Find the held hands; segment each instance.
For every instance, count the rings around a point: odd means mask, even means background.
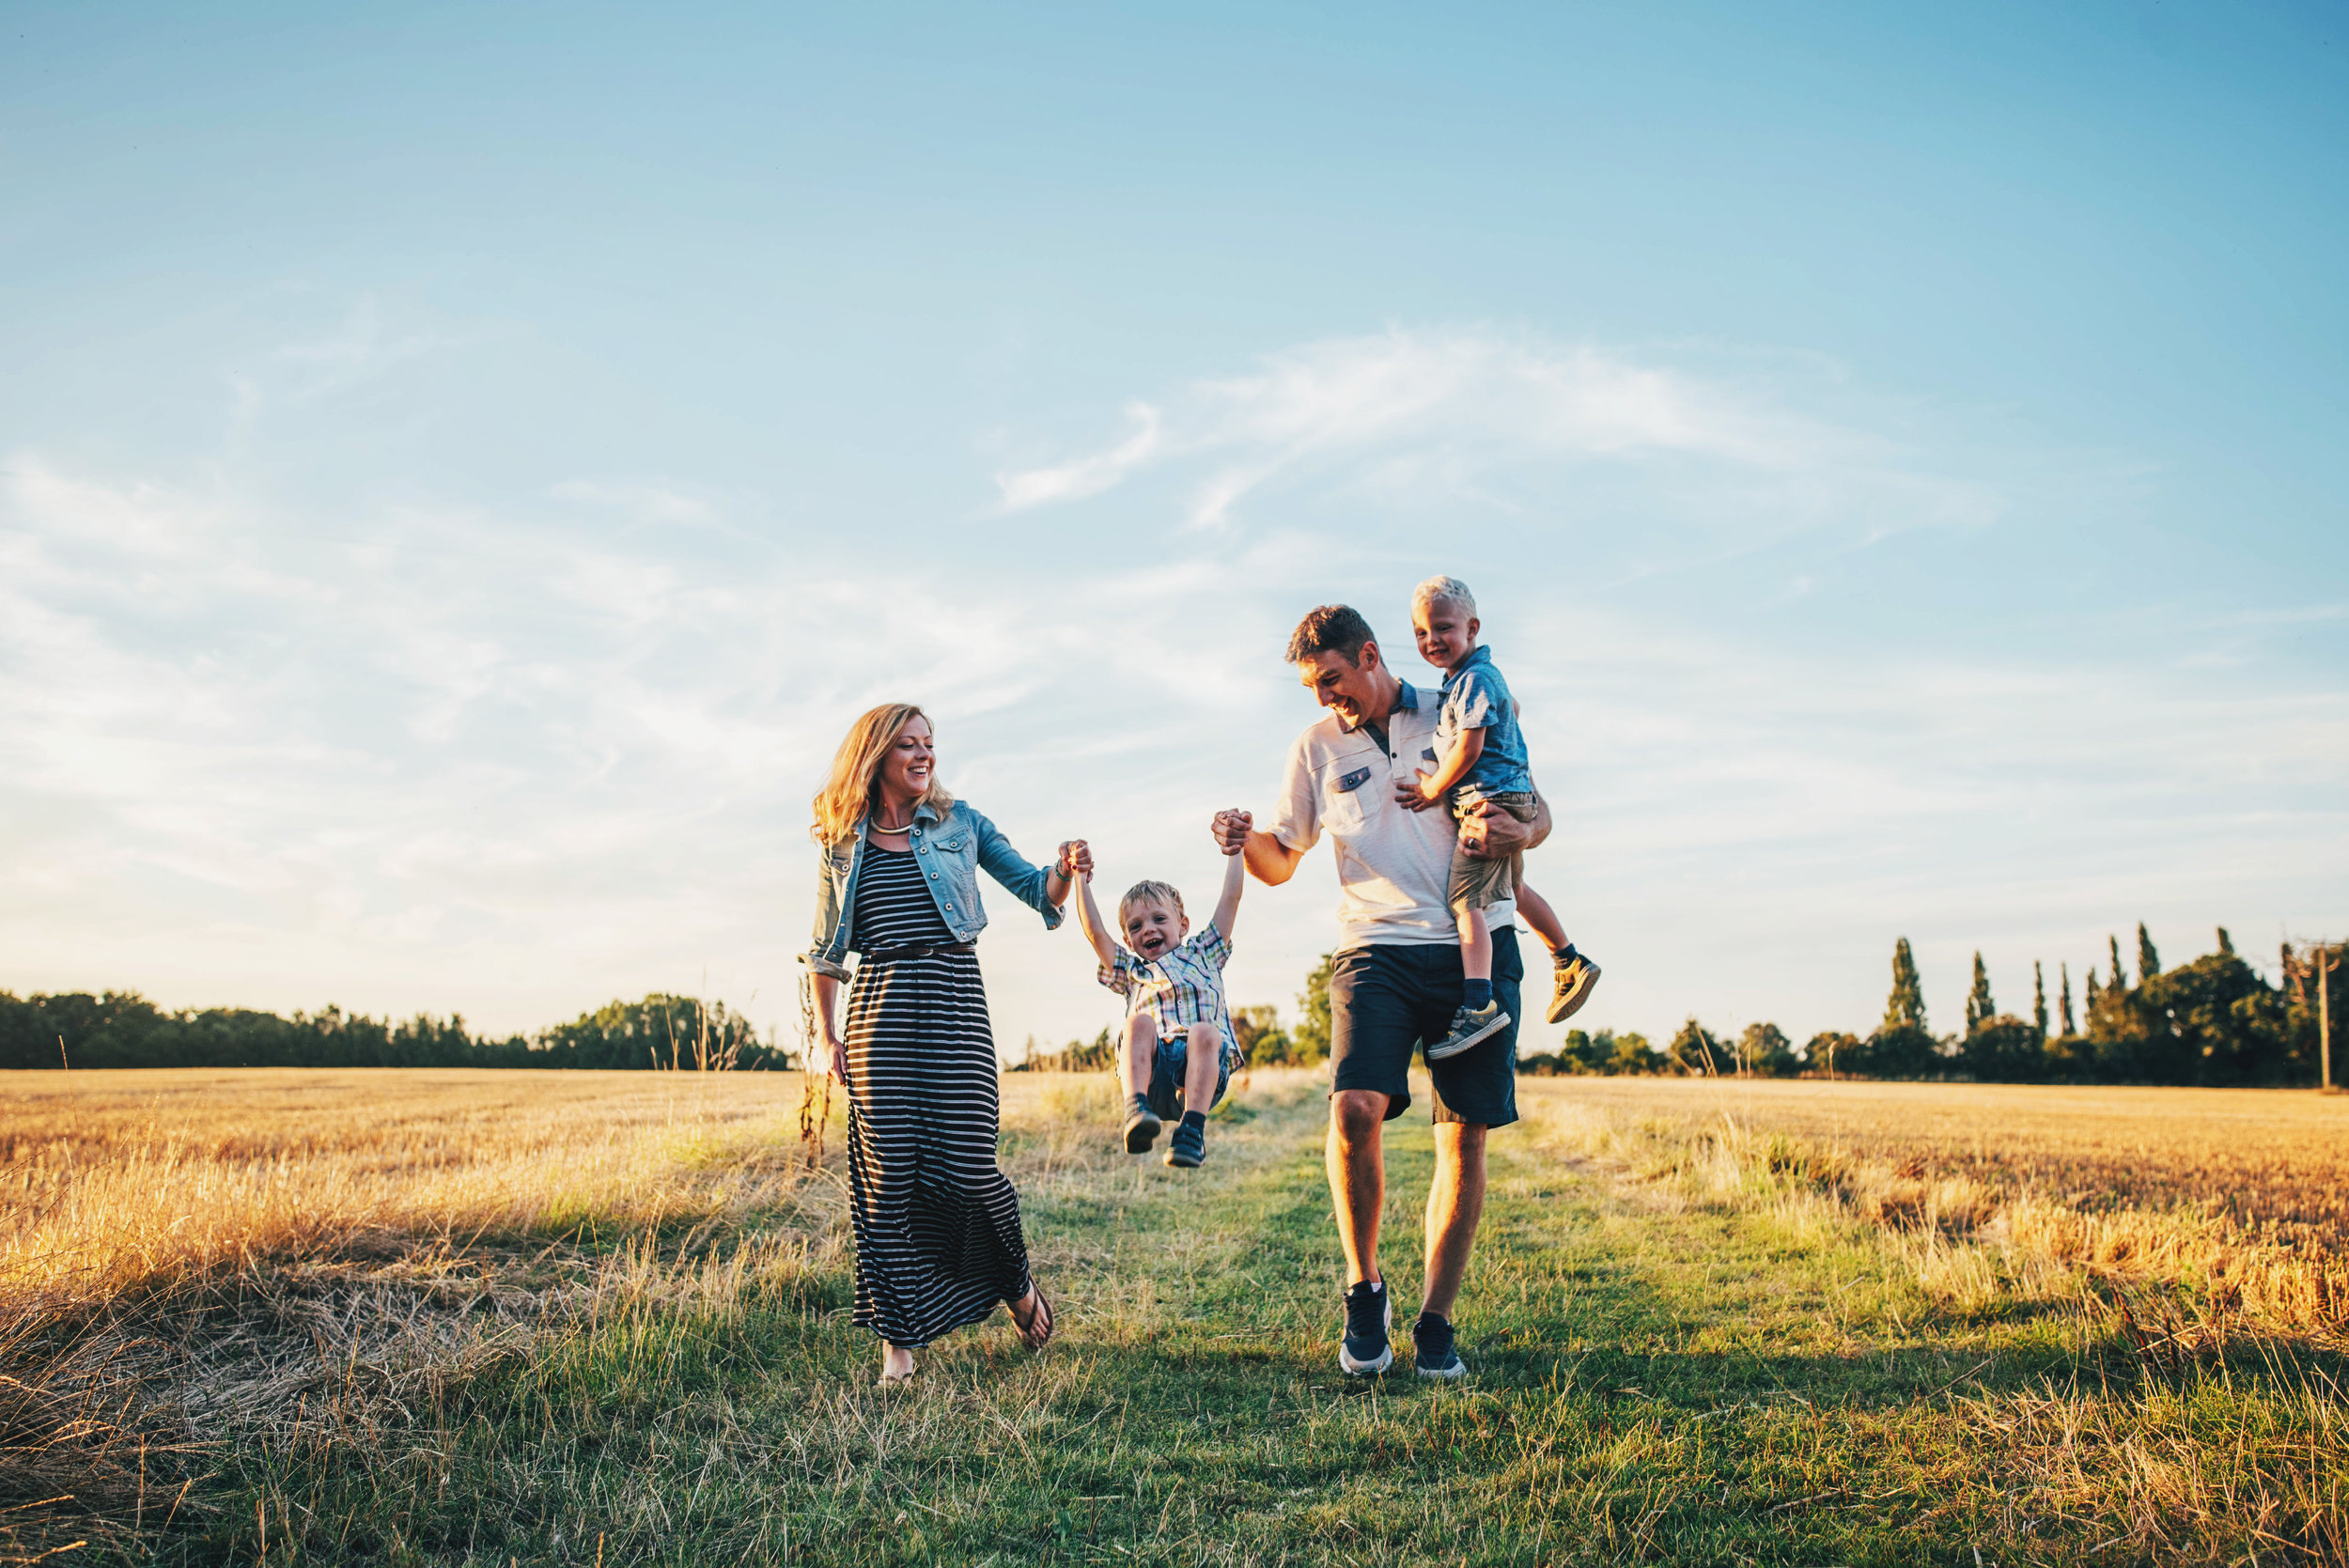
[[[1088,842],[1083,840],[1065,841],[1060,846],[1055,869],[1066,881],[1075,882],[1081,879],[1087,882],[1093,878],[1094,863]]]
[[[1252,824],[1252,814],[1242,810],[1227,809],[1216,813],[1211,823],[1211,832],[1221,853],[1229,857],[1243,853]]]

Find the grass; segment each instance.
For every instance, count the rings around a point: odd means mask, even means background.
[[[213,1166],[232,1212],[207,1224],[141,1222],[137,1249],[90,1236],[99,1258],[52,1271],[83,1283],[41,1296],[36,1264],[12,1276],[26,1306],[8,1370],[53,1404],[12,1422],[8,1504],[103,1470],[77,1501],[0,1514],[0,1559],[89,1542],[66,1560],[137,1562],[1546,1563],[1647,1561],[1790,1563],[2295,1561],[2349,1554],[2337,1327],[2256,1313],[2194,1277],[2067,1259],[1999,1222],[2015,1193],[1985,1186],[1961,1226],[1884,1198],[1900,1184],[1980,1179],[1759,1122],[1716,1090],[1622,1103],[1580,1080],[1527,1082],[1528,1125],[1495,1136],[1494,1194],[1460,1315],[1467,1385],[1355,1384],[1335,1372],[1337,1265],[1320,1160],[1321,1089],[1301,1076],[1257,1074],[1216,1124],[1206,1171],[1183,1174],[1113,1152],[1113,1100],[1100,1079],[1007,1078],[1004,1162],[1022,1190],[1038,1271],[1061,1307],[1060,1341],[1041,1358],[1021,1352],[1003,1315],[933,1348],[913,1389],[879,1391],[870,1337],[852,1329],[837,1159],[807,1168],[792,1079],[495,1075],[492,1086],[362,1074],[216,1080],[168,1126],[246,1119],[235,1139],[179,1144],[183,1181]],[[129,1198],[139,1087],[43,1079],[49,1124],[83,1126],[70,1177],[54,1146],[10,1219],[63,1264],[73,1180]],[[1388,1271],[1407,1323],[1431,1141],[1416,1116],[1391,1125]],[[305,1170],[334,1200],[320,1221],[300,1199]],[[2137,1212],[2147,1234],[2212,1215]],[[272,1161],[287,1201],[250,1201]]]

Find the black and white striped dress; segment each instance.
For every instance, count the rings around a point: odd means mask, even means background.
[[[897,1346],[916,1347],[990,1314],[999,1302],[1023,1299],[1031,1286],[1018,1196],[996,1162],[999,1126],[998,1066],[979,966],[968,951],[878,962],[869,955],[894,948],[951,943],[956,939],[937,909],[913,854],[866,843],[853,903],[852,924],[862,961],[848,989],[846,1033],[850,1105],[848,1138],[856,1255],[855,1321]]]

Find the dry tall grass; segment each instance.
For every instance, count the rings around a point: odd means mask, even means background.
[[[1906,1234],[1921,1280],[1944,1296],[1985,1298],[2021,1269],[2078,1271],[2080,1284],[2171,1286],[2190,1291],[2197,1321],[2166,1333],[2220,1337],[2231,1322],[2341,1343],[2349,1312],[2349,1107],[2307,1093],[2230,1090],[2112,1090],[1728,1079],[1554,1079],[1527,1084],[1526,1100],[1563,1144],[1712,1197],[1744,1194],[1790,1204],[1821,1203]]]

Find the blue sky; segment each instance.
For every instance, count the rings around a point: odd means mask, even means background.
[[[897,695],[932,705],[948,778],[1039,857],[1062,835],[1091,836],[1109,877],[1213,886],[1206,814],[1269,800],[1286,742],[1314,714],[1278,654],[1303,608],[1347,598],[1408,655],[1408,589],[1436,570],[1471,583],[1563,825],[1532,867],[1608,971],[1590,1023],[1865,1028],[1880,1012],[1893,937],[1916,940],[1936,1023],[1950,1028],[1977,946],[2006,1005],[2027,1005],[2032,959],[2081,969],[2141,918],[2170,956],[2349,927],[2349,594],[2342,544],[2349,25],[2337,7],[1779,8],[774,9],[11,8],[0,42],[0,987],[139,987],[164,1003],[448,1011],[521,1030],[648,988],[699,989],[783,1018],[812,906],[804,801],[848,717]],[[1003,1043],[1090,1032],[1115,1015],[1076,946],[998,902],[987,964]],[[1287,1003],[1334,927],[1328,860],[1243,908],[1235,1000]]]

